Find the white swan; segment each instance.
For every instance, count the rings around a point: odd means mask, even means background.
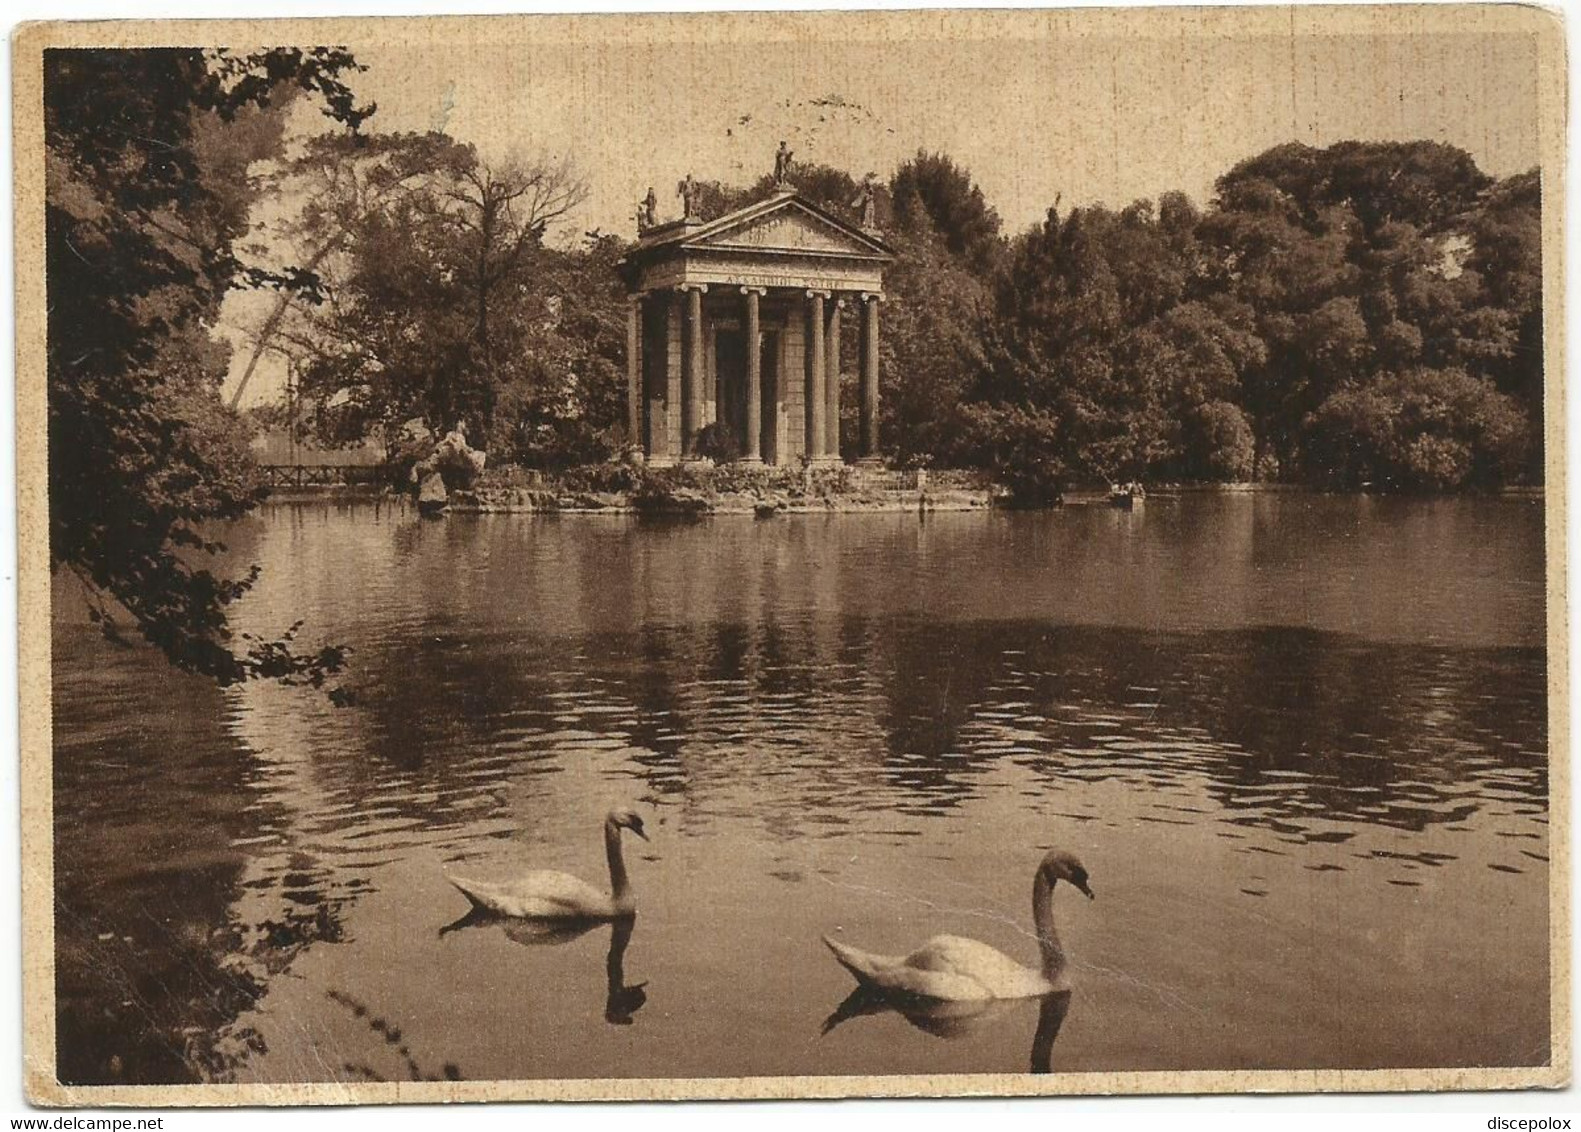
[[[1051,900],[1056,882],[1063,879],[1092,899],[1087,872],[1074,855],[1058,850],[1047,853],[1036,872],[1033,895],[1033,915],[1042,960],[1040,969],[1024,967],[997,950],[977,941],[949,935],[936,936],[908,955],[888,956],[869,953],[824,937],[824,941],[841,964],[865,987],[883,994],[915,999],[958,1002],[1035,997],[1064,989],[1065,957],[1055,928]]]
[[[447,878],[480,912],[522,919],[561,920],[612,920],[635,915],[635,903],[622,857],[620,829],[627,829],[647,841],[641,817],[631,810],[611,810],[604,823],[604,835],[612,892],[604,893],[576,877],[557,871],[531,871],[513,880],[495,883],[452,877]]]

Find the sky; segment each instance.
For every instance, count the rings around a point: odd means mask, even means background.
[[[677,183],[686,175],[745,184],[772,170],[777,143],[786,139],[798,158],[885,177],[919,149],[944,152],[969,171],[1012,233],[1038,222],[1052,205],[1123,204],[1178,188],[1206,204],[1216,178],[1244,158],[1291,139],[1319,146],[1342,140],[1442,140],[1468,150],[1484,170],[1499,177],[1532,168],[1539,159],[1537,46],[1531,19],[1472,25],[1443,8],[1414,22],[1406,15],[1386,26],[1332,9],[1131,11],[1119,22],[1097,9],[964,16],[941,12],[800,16],[800,25],[726,14],[677,20],[585,16],[581,23],[503,19],[476,23],[460,35],[411,34],[348,44],[367,69],[353,84],[361,97],[379,104],[370,127],[388,131],[438,128],[476,145],[485,158],[569,159],[590,191],[559,237],[596,229],[634,237],[636,203],[654,186],[661,218],[678,214]],[[247,401],[277,385],[266,377]]]
[[[1066,206],[1102,202],[1116,206],[1178,188],[1206,202],[1215,178],[1238,161],[1292,138],[1319,146],[1342,140],[1435,139],[1464,147],[1490,173],[1507,176],[1538,163],[1535,40],[1522,34],[1325,34],[1315,31],[1230,37],[1180,19],[1153,38],[1085,33],[1079,11],[1062,25],[1034,22],[1022,38],[965,39],[937,34],[891,43],[832,34],[820,42],[543,42],[501,35],[447,47],[359,47],[356,56],[370,68],[355,85],[381,107],[373,123],[384,130],[443,126],[487,155],[568,156],[591,186],[580,224],[624,233],[650,183],[672,211],[681,177],[748,182],[771,170],[778,140],[788,140],[797,157],[884,177],[919,148],[947,153],[971,172],[1012,231],[1038,221],[1058,196]]]

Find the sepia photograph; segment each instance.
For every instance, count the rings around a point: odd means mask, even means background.
[[[397,1101],[1555,1088],[1570,1081],[1567,707],[1563,410],[1564,25],[1532,6],[1414,6],[739,13],[27,24],[13,31],[25,1084],[33,1105],[336,1104]]]

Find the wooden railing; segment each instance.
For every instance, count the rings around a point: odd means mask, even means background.
[[[370,465],[259,465],[266,486],[273,489],[364,485],[378,483],[380,468]]]

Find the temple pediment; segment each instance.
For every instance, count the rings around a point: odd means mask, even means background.
[[[882,252],[882,248],[871,238],[813,210],[795,198],[788,198],[769,211],[740,218],[728,226],[710,225],[707,234],[698,233],[685,241],[686,247],[749,251],[781,251],[793,253],[815,253],[866,258]]]
[[[876,234],[849,224],[793,193],[785,191],[707,222],[677,221],[651,229],[628,257],[628,261],[651,263],[696,252],[740,253],[765,256],[794,255],[888,262],[894,255]]]
[[[635,292],[689,285],[753,286],[796,291],[821,290],[855,293],[881,293],[883,269],[894,255],[876,234],[850,224],[788,190],[709,221],[677,221],[650,229],[622,262],[627,281]]]

